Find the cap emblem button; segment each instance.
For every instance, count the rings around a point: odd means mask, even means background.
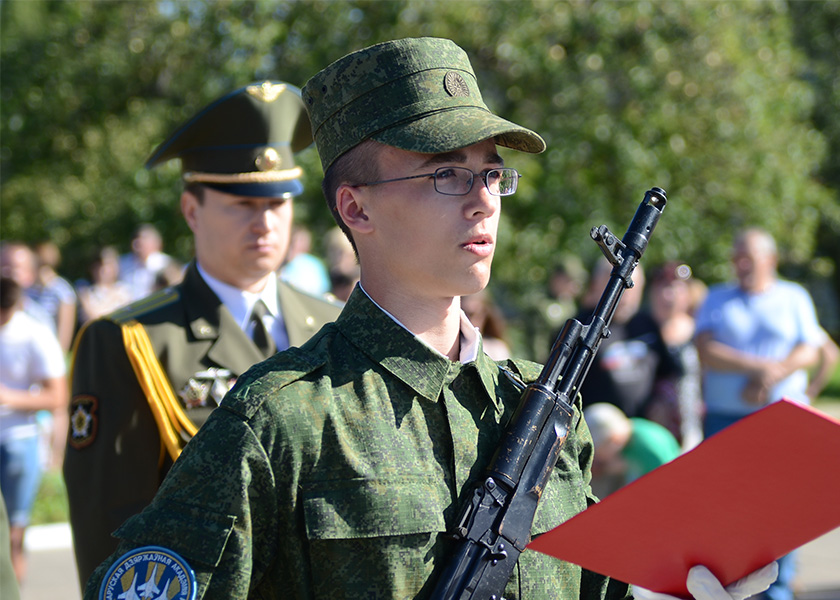
[[[263,150],[263,151],[255,160],[255,165],[259,171],[271,171],[278,170],[282,162],[282,159],[278,152],[273,148],[270,147]]]
[[[247,93],[263,101],[268,103],[272,102],[278,98],[286,88],[286,84],[274,84],[268,81],[266,81],[259,85],[251,85],[246,88]]]
[[[445,75],[444,82],[444,87],[448,94],[453,97],[460,96],[465,97],[471,95],[467,84],[463,77],[458,73],[454,71],[450,71]]]

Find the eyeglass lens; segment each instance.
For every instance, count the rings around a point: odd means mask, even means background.
[[[455,195],[464,195],[469,193],[473,186],[475,174],[469,169],[461,167],[445,167],[438,169],[435,173],[435,188],[440,194]],[[504,196],[513,194],[517,190],[518,176],[514,168],[503,168],[490,170],[483,174],[477,175],[485,184],[490,194],[498,196]]]

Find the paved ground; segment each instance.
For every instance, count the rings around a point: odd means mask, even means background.
[[[70,533],[66,523],[31,528],[27,536],[29,563],[29,575],[21,593],[21,600],[81,600],[79,586],[72,554]],[[799,571],[797,600],[840,600],[840,527],[816,539],[799,549]],[[829,406],[827,410],[820,407],[840,419],[840,406]],[[837,498],[825,500],[837,503]]]

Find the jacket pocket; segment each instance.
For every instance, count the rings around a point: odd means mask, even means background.
[[[450,502],[444,485],[425,476],[388,479],[354,479],[346,481],[320,482],[306,486],[303,493],[304,514],[307,536],[313,540],[329,540],[394,536],[422,533],[435,533],[445,531],[444,510]]]

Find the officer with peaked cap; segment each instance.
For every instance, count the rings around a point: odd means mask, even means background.
[[[276,272],[286,255],[292,222],[292,198],[302,191],[300,167],[295,164],[293,154],[311,145],[312,137],[297,87],[268,81],[255,83],[224,96],[200,111],[156,149],[145,165],[150,168],[172,159],[180,159],[185,187],[181,197],[181,210],[194,235],[195,259],[187,266],[182,283],[147,297],[87,326],[80,335],[73,357],[71,419],[64,469],[79,579],[83,585],[92,571],[118,544],[111,533],[128,517],[140,511],[152,498],[175,458],[242,372],[277,349],[301,345],[325,323],[334,320],[340,312],[339,304],[309,295],[277,279]]]
[[[466,53],[448,39],[420,38],[383,43],[350,54],[315,75],[302,89],[325,173],[324,190],[336,220],[354,242],[362,276],[337,321],[325,326],[304,346],[277,354],[246,372],[176,462],[152,503],[118,530],[119,550],[96,570],[86,589],[86,599],[128,593],[144,546],[177,558],[184,585],[199,598],[390,599],[429,598],[450,554],[448,535],[461,503],[483,473],[521,394],[516,384],[499,372],[504,365],[527,383],[539,374],[539,365],[517,359],[495,363],[483,352],[481,337],[460,309],[460,296],[475,293],[488,283],[502,199],[516,191],[519,173],[504,164],[496,145],[539,153],[545,147],[539,135],[492,114],[484,104]],[[504,596],[511,598],[578,600],[631,597],[627,585],[535,552],[523,553]],[[532,533],[543,533],[595,502],[588,485],[593,446],[578,405],[574,429],[544,490]],[[144,564],[137,579],[146,582],[153,566]]]

